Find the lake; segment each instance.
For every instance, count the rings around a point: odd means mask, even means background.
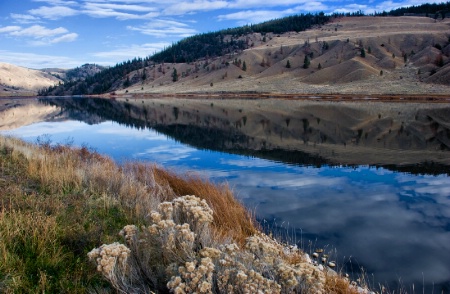
[[[278,237],[299,245],[307,252],[319,248],[325,248],[337,262],[339,268],[358,278],[363,267],[369,284],[376,287],[381,283],[393,290],[401,288],[426,293],[450,293],[450,103],[412,103],[365,101],[340,101],[261,99],[215,99],[133,98],[118,99],[82,98],[0,99],[0,134],[17,136],[31,142],[47,142],[88,146],[121,162],[132,160],[154,162],[159,165],[178,172],[195,172],[215,182],[227,181],[244,205],[254,213],[262,225]]]

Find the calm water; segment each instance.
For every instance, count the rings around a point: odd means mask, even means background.
[[[433,115],[425,114],[440,122],[433,132],[439,140],[437,149],[430,140],[424,147],[412,140],[413,130],[403,116],[401,125],[411,133],[403,139],[399,130],[396,136],[404,141],[398,143],[388,137],[383,145],[407,145],[405,140],[410,140],[409,149],[392,148],[371,150],[382,159],[374,159],[358,155],[374,144],[362,141],[376,135],[372,130],[366,137],[357,130],[347,139],[343,134],[339,139],[321,128],[321,137],[314,132],[325,124],[326,119],[310,119],[305,129],[305,118],[299,120],[299,128],[304,135],[300,139],[303,145],[295,148],[294,131],[281,130],[276,118],[261,110],[263,115],[253,108],[252,113],[243,102],[234,107],[239,118],[246,112],[246,124],[237,125],[231,109],[219,107],[221,101],[207,102],[190,107],[197,102],[181,101],[165,102],[161,100],[117,101],[74,99],[54,100],[0,100],[4,110],[0,115],[0,133],[17,136],[29,141],[50,140],[55,143],[71,143],[75,145],[87,145],[120,161],[129,160],[150,161],[178,171],[196,171],[215,181],[226,181],[233,187],[238,198],[255,213],[264,226],[301,245],[306,251],[322,246],[333,252],[333,257],[344,270],[358,272],[359,267],[364,267],[372,284],[387,283],[393,290],[401,285],[410,290],[413,283],[418,294],[425,287],[426,293],[450,293],[450,182],[448,161],[450,153],[443,143],[450,132],[444,128],[444,138],[439,129],[450,125],[442,119],[448,111],[448,105],[439,106],[443,111],[432,110]],[[397,164],[398,158],[421,149],[434,163],[408,162],[402,165]],[[292,129],[297,114],[283,120],[284,127]],[[374,116],[385,116],[398,110],[393,109]],[[416,115],[411,126],[420,122],[420,115]],[[392,134],[396,123],[394,119],[389,123]],[[332,147],[332,151],[327,157],[327,141]],[[349,117],[358,117],[359,125],[361,114],[350,113]],[[334,133],[346,133],[343,127]],[[414,113],[423,113],[422,109],[414,109]],[[309,148],[316,148],[314,152],[308,153]],[[261,128],[262,116],[266,121]],[[271,129],[267,136],[268,123]],[[328,106],[326,116],[330,117]],[[308,136],[309,144],[304,143]],[[348,142],[343,145],[339,140]],[[229,120],[224,119],[225,112]]]

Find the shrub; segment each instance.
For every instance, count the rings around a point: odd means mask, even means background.
[[[138,228],[132,225],[127,226],[120,232],[127,246],[115,242],[92,250],[88,255],[97,265],[97,269],[120,292],[168,291],[175,293],[214,293],[233,293],[317,293],[323,291],[327,280],[326,273],[315,266],[296,248],[283,245],[264,234],[258,233],[247,238],[242,248],[233,242],[218,243],[211,225],[213,221],[213,211],[204,200],[194,196],[183,196],[168,202],[161,203],[156,211],[151,212],[151,225]]]

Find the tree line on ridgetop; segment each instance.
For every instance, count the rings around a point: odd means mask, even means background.
[[[331,15],[326,15],[322,12],[314,14],[306,14],[294,15],[257,24],[248,25],[200,34],[185,38],[154,54],[145,58],[136,58],[117,64],[91,76],[78,80],[67,81],[63,84],[53,86],[39,91],[38,95],[43,96],[53,95],[57,96],[64,95],[76,95],[99,94],[110,92],[123,86],[125,88],[139,81],[122,80],[126,76],[133,71],[141,70],[140,80],[145,80],[147,76],[146,67],[159,63],[187,63],[206,58],[212,58],[242,51],[253,45],[243,36],[253,33],[260,33],[263,39],[268,33],[279,34],[287,32],[297,32],[304,31],[316,25],[323,25],[333,18],[342,17],[355,17],[366,16],[361,10],[350,13],[335,13]],[[450,2],[442,3],[423,4],[418,6],[405,7],[392,10],[388,12],[376,12],[371,16],[400,16],[406,14],[421,14],[433,17],[445,17],[446,13],[450,11]]]

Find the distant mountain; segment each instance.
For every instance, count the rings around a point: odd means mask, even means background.
[[[87,78],[99,73],[108,67],[101,66],[96,64],[85,64],[80,67],[74,68],[76,69],[71,69],[66,72],[65,81],[71,81],[84,80]]]
[[[42,71],[46,72],[65,82],[72,82],[81,80],[85,80],[86,78],[94,75],[98,73],[107,68],[103,66],[95,64],[85,64],[77,68],[72,69],[68,69],[48,68],[42,69]]]

